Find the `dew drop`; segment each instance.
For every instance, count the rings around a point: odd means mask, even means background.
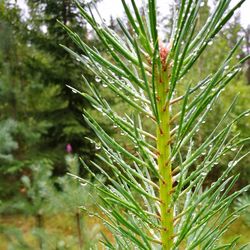
[[[207,43],[210,47],[213,43],[213,41],[210,41]]]
[[[100,81],[101,83],[101,80],[97,75],[95,78],[95,81],[99,83]]]
[[[100,112],[103,112],[102,108],[100,107],[95,108]]]

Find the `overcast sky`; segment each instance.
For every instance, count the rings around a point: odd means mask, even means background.
[[[98,4],[98,8],[101,14],[105,19],[109,20],[110,16],[116,17],[124,15],[123,14],[123,8],[120,0],[103,0],[102,2]],[[243,26],[246,27],[248,26],[246,25],[250,25],[250,0],[246,0],[244,4],[242,6],[240,11],[241,15],[241,21]],[[159,7],[159,9],[162,14],[167,13],[168,13],[169,7],[169,3],[173,0],[157,0],[157,4]],[[25,4],[25,0],[18,0],[19,5],[22,7],[26,15],[27,15],[27,7]],[[240,1],[238,0],[232,0],[232,5]],[[146,0],[137,0],[135,1],[139,3]],[[214,0],[209,0],[210,2],[214,2]]]
[[[122,16],[123,14],[123,8],[121,2],[122,1],[114,0],[103,0],[102,2],[98,4],[98,8],[104,18],[109,19],[110,15],[114,17]],[[240,11],[241,13],[241,21],[244,27],[245,27],[250,24],[250,0],[246,0],[246,1],[242,6]],[[157,4],[159,7],[159,9],[162,14],[167,13],[168,13],[170,0],[157,0]],[[238,0],[232,0],[232,5],[240,1]],[[136,0],[136,2],[141,2],[144,0]],[[214,2],[213,0],[209,0],[209,2]]]

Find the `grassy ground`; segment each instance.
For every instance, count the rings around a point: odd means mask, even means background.
[[[45,250],[60,249],[60,250],[67,249],[74,250],[79,249],[79,245],[76,222],[74,215],[64,214],[57,214],[59,215],[49,217],[44,220],[45,234],[34,229],[36,226],[35,218],[16,215],[0,217],[0,225],[6,229],[7,229],[7,233],[0,233],[0,250],[7,250],[11,242],[22,241],[20,234],[12,228],[18,228],[23,236],[23,240],[28,243],[31,247],[30,249],[39,249],[39,237],[45,240],[44,248]],[[232,226],[230,230],[224,235],[223,241],[226,242],[235,238],[237,235],[241,235],[240,244],[245,244],[250,242],[250,228],[244,223],[242,219],[238,219]],[[103,226],[94,218],[83,217],[83,222],[82,226],[83,232],[83,244],[86,246],[88,242],[92,241]],[[22,248],[16,245],[11,249],[17,250],[26,249],[24,243]]]
[[[238,245],[241,245],[249,243],[250,244],[250,227],[245,224],[242,218],[241,218],[234,222],[234,223],[231,227],[229,231],[226,232],[223,238],[224,241],[227,242],[234,239],[235,237],[240,236],[239,242],[240,244]],[[250,250],[250,245],[246,248],[246,249]],[[236,248],[235,250],[237,250]]]
[[[44,240],[44,250],[51,249],[71,249],[69,250],[79,249],[79,242],[76,219],[74,215],[66,214],[59,214],[52,217],[47,217],[43,222],[45,230],[39,230],[36,225],[38,225],[33,217],[27,217],[19,215],[5,216],[0,218],[0,224],[4,229],[4,234],[0,227],[0,250],[7,250],[11,242],[16,244],[13,249],[17,250],[26,249],[25,247],[21,248],[17,247],[17,242],[22,243],[22,239],[33,249],[39,249],[39,237]],[[87,217],[82,217],[82,222],[83,244],[86,245],[88,241],[92,241],[100,230],[102,226],[100,224],[95,218],[88,219]],[[20,238],[20,233],[13,229],[16,228],[20,230],[24,239]]]

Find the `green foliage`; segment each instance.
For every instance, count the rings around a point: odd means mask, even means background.
[[[54,190],[54,194],[50,196],[50,203],[54,205],[55,211],[65,211],[63,212],[69,214],[74,218],[78,236],[79,246],[82,250],[84,243],[84,248],[89,249],[95,244],[98,238],[99,230],[99,224],[92,226],[87,226],[83,216],[85,214],[81,211],[88,211],[94,208],[92,207],[98,199],[97,195],[89,185],[83,185],[79,182],[69,176],[75,176],[79,175],[80,171],[79,170],[80,166],[79,161],[77,155],[68,154],[65,158],[68,168],[68,175],[61,177],[56,180],[56,184],[60,187],[58,191]],[[88,228],[86,231],[86,226]],[[101,177],[99,180],[101,181]]]
[[[197,64],[193,68],[192,72],[187,76],[186,84],[178,89],[179,93],[183,94],[189,82],[195,81],[199,81],[199,77],[205,77],[211,73],[216,72],[216,70],[225,56],[222,51],[228,51],[233,48],[235,43],[239,42],[243,29],[241,26],[239,17],[237,14],[221,31],[215,39],[209,43],[209,50],[204,51],[198,60]],[[222,90],[220,100],[213,106],[213,110],[208,114],[207,118],[203,122],[207,125],[200,129],[195,139],[195,145],[199,145],[212,131],[215,123],[219,122],[220,117],[225,113],[232,100],[237,96],[237,105],[232,110],[230,116],[235,118],[244,110],[249,110],[250,106],[246,96],[249,91],[249,86],[247,83],[244,69],[246,65],[247,61],[242,66],[241,73],[232,79],[231,83],[227,88]],[[248,166],[250,159],[250,155],[246,155],[234,170],[233,169],[234,174],[241,173],[236,186],[242,187],[248,184],[248,180],[249,170]],[[234,126],[231,137],[232,137],[239,133],[241,138],[249,137],[248,119],[247,116],[243,119],[242,119],[236,124]],[[210,182],[216,180],[221,173],[227,168],[228,161],[234,156],[229,154],[226,158],[219,161],[220,170],[214,171],[210,174]],[[229,65],[232,66],[237,63],[238,60],[244,57],[248,53],[244,53],[245,49],[245,40],[243,40],[235,52],[235,57],[231,58]],[[207,19],[211,11],[209,6],[205,3],[202,7],[198,22],[198,26],[204,23]],[[249,141],[246,141],[243,150],[243,154],[249,152]]]
[[[250,199],[249,195],[245,195],[243,196],[238,198],[235,204],[235,210],[244,208],[243,215],[243,223],[245,223],[249,228],[250,224]]]
[[[127,222],[151,229],[150,214],[155,218],[154,224],[159,225],[159,207],[154,205],[155,199],[159,197],[156,163],[157,153],[155,138],[156,123],[148,117],[157,112],[156,105],[152,89],[152,62],[155,62],[155,76],[160,66],[157,63],[158,51],[154,27],[156,16],[152,10],[147,14],[147,7],[136,8],[137,1],[123,1],[127,16],[117,20],[111,18],[110,23],[103,21],[102,28],[94,34],[73,1],[45,0],[26,1],[30,16],[25,17],[15,1],[5,0],[0,2],[0,38],[0,64],[0,187],[1,197],[0,210],[3,220],[11,224],[17,223],[19,228],[1,227],[1,234],[8,240],[10,249],[36,249],[42,246],[45,249],[70,249],[77,244],[89,249],[99,239],[99,213],[103,208],[108,225],[117,237],[111,237],[107,229],[107,241],[118,242],[116,248],[134,248],[123,244],[129,244],[122,236],[127,237],[125,228],[117,216],[121,213]],[[191,17],[185,14],[188,9],[184,8],[182,21],[177,23],[175,14],[182,10],[177,5],[173,5],[169,17],[162,17],[157,13],[157,24],[163,19],[167,33],[159,32],[162,46],[166,47],[176,25],[182,27],[182,33],[178,39],[172,39],[172,55],[168,58],[172,62],[175,54],[178,58],[172,66],[175,76],[184,69],[196,48],[200,46],[203,40],[209,41],[207,47],[183,78],[178,75],[173,95],[170,113],[172,133],[182,137],[182,132],[176,132],[180,123],[180,113],[184,113],[185,133],[192,130],[189,140],[184,138],[180,147],[176,145],[177,139],[173,138],[170,148],[176,150],[171,162],[173,173],[173,186],[183,193],[174,197],[178,202],[174,208],[181,210],[186,199],[186,189],[191,190],[188,194],[207,192],[216,180],[227,171],[228,166],[235,162],[235,145],[220,156],[215,152],[223,147],[219,143],[207,144],[216,133],[213,128],[219,123],[221,128],[225,128],[245,110],[249,109],[249,80],[249,60],[243,63],[243,69],[231,81],[225,90],[221,89],[220,99],[215,100],[211,111],[205,114],[202,124],[195,126],[196,105],[200,106],[203,96],[196,102],[198,96],[207,91],[205,85],[213,86],[211,82],[212,74],[216,74],[227,54],[239,40],[240,36],[244,35],[246,39],[236,50],[222,74],[230,74],[230,69],[249,53],[249,29],[243,29],[237,15],[211,40],[203,33],[200,39],[195,39],[196,35],[210,20],[214,7],[209,8],[206,0],[201,5],[197,17],[192,4],[185,7],[193,10]],[[234,142],[237,147],[236,137],[246,143],[239,156],[247,154],[250,143],[243,138],[249,137],[249,120],[246,112],[246,117],[242,117],[230,127],[227,139],[228,147]],[[241,173],[236,184],[225,197],[232,194],[248,183],[250,158],[248,154],[230,170],[234,176]],[[82,118],[82,106],[105,131],[105,138],[110,146],[102,145],[103,137],[99,140],[95,138],[93,132]],[[206,199],[201,199],[201,208],[196,199],[192,198],[187,205],[192,212],[192,203],[198,207],[193,211],[194,217],[187,217],[186,227],[197,226],[196,219],[205,218],[205,214],[194,216],[206,205]],[[74,36],[80,49],[61,28],[57,19],[80,36]],[[84,175],[90,170],[91,179],[81,184],[65,174],[66,170],[75,177]],[[81,56],[72,61],[71,56],[58,45],[60,42]],[[237,100],[225,119],[219,122],[226,111],[237,94]],[[69,236],[68,228],[61,232],[63,236],[54,231],[62,224],[73,229]],[[236,210],[247,204],[247,198],[241,197],[236,203]],[[68,142],[72,144],[74,154],[67,154],[65,163],[65,147]],[[205,174],[203,170],[208,172],[200,188],[195,186],[198,177]],[[90,14],[96,11],[90,3],[90,11],[85,0],[79,3]],[[85,170],[79,166],[77,155],[81,156],[88,167]],[[188,163],[190,157],[198,147],[201,155]],[[192,43],[196,45],[185,51],[189,42],[188,34],[194,38]],[[132,232],[132,236],[143,243],[147,241],[136,233]],[[220,5],[220,14],[227,6],[227,2],[217,1]],[[94,94],[94,110],[83,96],[93,101],[91,90]],[[85,219],[84,215],[86,211],[98,218]],[[195,90],[196,83],[201,83],[209,75],[210,79]],[[18,224],[24,215],[28,217],[23,227]],[[81,73],[86,78],[91,88],[82,83]],[[140,222],[141,215],[145,210],[147,222]],[[177,217],[175,230],[182,230]],[[215,99],[216,92],[211,88],[210,98]],[[224,15],[215,14],[217,21],[221,21]],[[248,222],[247,209],[244,214],[244,222]],[[210,36],[215,26],[210,21]],[[189,24],[194,28],[194,34],[188,31]],[[191,104],[187,111],[182,108],[184,104]],[[112,225],[121,227],[122,233],[118,232]],[[184,184],[177,182],[186,178],[185,173],[188,177]],[[187,169],[177,174],[180,166]],[[60,217],[61,224],[57,224],[56,216]],[[150,1],[150,8],[154,8],[154,1]],[[107,177],[105,183],[100,171]],[[223,134],[213,141],[222,140]],[[198,171],[198,175],[192,174],[193,169]],[[188,88],[194,92],[187,95]],[[160,238],[160,227],[156,234]],[[65,84],[74,87],[72,91]],[[120,153],[115,154],[116,146]],[[150,207],[150,213],[144,208]],[[186,239],[181,243],[185,247]],[[76,95],[76,88],[81,95]],[[98,224],[92,227],[93,221]],[[222,87],[218,78],[218,86]],[[207,226],[211,226],[211,219]]]
[[[28,170],[21,178],[21,186],[20,190],[22,198],[17,196],[10,202],[5,202],[1,204],[0,209],[1,213],[5,213],[20,214],[24,215],[28,218],[33,217],[35,223],[30,230],[30,235],[38,241],[36,242],[29,242],[20,229],[9,226],[3,226],[0,233],[6,237],[9,243],[8,245],[9,249],[34,249],[34,247],[42,249],[71,249],[80,243],[81,248],[84,241],[84,247],[89,248],[93,245],[98,238],[99,228],[100,227],[98,223],[92,226],[88,225],[88,230],[85,229],[87,223],[84,219],[84,214],[78,207],[88,210],[93,207],[93,200],[98,200],[94,192],[93,194],[91,187],[87,186],[83,186],[78,182],[66,175],[62,177],[52,178],[52,161],[45,159],[41,161],[33,163]],[[74,228],[75,234],[70,236],[65,237],[49,230],[46,224],[47,218],[59,215],[63,216],[70,216],[71,220],[70,226]],[[79,174],[79,168],[78,157],[68,154],[66,157],[66,163],[71,174]]]
[[[84,122],[79,117],[83,106],[88,107],[87,103],[80,98],[72,98],[75,94],[64,85],[80,81],[82,69],[76,67],[68,54],[57,45],[61,41],[72,43],[66,34],[59,27],[57,19],[61,20],[72,27],[76,27],[76,20],[79,15],[76,8],[71,1],[56,1],[52,0],[40,1],[26,1],[30,16],[22,16],[22,12],[15,1],[0,1],[0,38],[4,37],[0,42],[0,160],[1,204],[0,209],[1,215],[16,214],[16,213],[34,217],[35,223],[31,230],[32,234],[37,240],[40,247],[47,249],[53,245],[59,249],[66,249],[66,245],[76,244],[78,237],[66,238],[67,243],[64,247],[56,244],[60,241],[61,236],[49,237],[44,227],[45,219],[49,215],[59,213],[61,205],[70,204],[69,210],[74,208],[74,216],[79,204],[85,202],[87,207],[89,201],[79,185],[72,184],[72,180],[68,181],[69,177],[65,176],[58,179],[54,176],[63,176],[67,170],[67,164],[64,159],[66,143],[72,143],[74,152],[91,158],[95,150],[89,147],[89,143],[85,142],[81,139],[92,134],[89,128],[84,128]],[[12,249],[34,249],[34,245],[26,243],[26,238],[22,234],[21,230],[7,228],[3,231],[13,244]],[[77,27],[81,34],[81,39],[88,40],[85,21],[80,26],[77,22]],[[64,191],[58,191],[54,186],[60,186]],[[70,192],[74,190],[76,192],[74,198]],[[64,71],[67,64],[68,70]],[[47,28],[46,32],[41,28]],[[57,202],[61,202],[60,207]]]
[[[13,156],[12,154],[15,149],[17,149],[18,145],[14,138],[13,133],[14,131],[15,133],[16,124],[14,120],[8,119],[9,120],[1,121],[0,124],[0,139],[1,143],[0,148],[0,163],[3,164],[7,162],[9,162],[13,160]]]
[[[195,143],[205,121],[212,113],[211,108],[219,102],[219,97],[231,80],[239,74],[241,66],[250,56],[238,60],[234,59],[242,41],[238,41],[219,60],[220,64],[198,75],[196,66],[200,61],[205,60],[211,44],[228,21],[244,1],[238,1],[234,7],[229,7],[230,1],[218,1],[207,20],[197,25],[201,8],[201,1],[184,0],[177,3],[168,45],[161,44],[157,28],[156,1],[149,0],[143,11],[146,16],[141,16],[134,0],[131,7],[123,0],[121,0],[132,30],[128,31],[126,25],[119,20],[123,35],[117,34],[103,23],[98,23],[92,11],[88,12],[77,2],[80,13],[91,26],[109,54],[109,58],[103,57],[99,51],[85,43],[77,33],[62,23],[61,24],[82,52],[78,53],[70,48],[63,46],[75,59],[83,64],[88,71],[96,75],[95,82],[87,80],[84,76],[84,83],[89,89],[83,92],[71,87],[73,91],[78,93],[90,102],[93,107],[114,124],[126,138],[127,144],[122,144],[116,139],[110,136],[91,113],[85,110],[84,119],[100,139],[95,145],[103,150],[96,156],[99,161],[88,164],[83,159],[83,164],[99,185],[87,182],[95,188],[102,202],[96,204],[103,213],[94,215],[102,218],[107,228],[113,233],[114,242],[104,235],[102,242],[108,249],[180,249],[235,249],[237,238],[228,244],[220,245],[219,241],[223,234],[237,217],[238,211],[230,214],[230,206],[237,197],[246,191],[248,187],[232,192],[232,188],[237,180],[239,175],[233,175],[232,171],[245,155],[241,155],[242,146],[246,140],[239,137],[235,130],[235,126],[240,119],[249,115],[249,110],[231,118],[232,111],[236,103],[236,99],[223,111],[223,115],[211,126],[210,133],[202,138],[199,143]],[[134,111],[128,115],[126,109],[119,113],[115,112],[99,88],[100,84],[107,87]],[[216,171],[219,161],[233,154],[233,158],[214,183],[206,184],[213,169]],[[108,183],[100,182],[95,173],[94,168],[98,169],[107,179]]]
[[[19,230],[15,228],[3,228],[5,227],[1,228],[0,229],[1,234],[3,234],[8,238],[9,242],[12,242],[14,237],[14,243],[10,244],[9,248],[7,249],[13,250],[11,249],[26,250],[30,250],[30,248],[28,244],[26,242],[23,237],[23,235],[20,230]]]
[[[52,162],[46,159],[42,161],[33,163],[34,164],[29,167],[32,172],[32,176],[26,175],[21,176],[21,181],[23,185],[23,192],[25,192],[27,200],[28,206],[31,206],[26,208],[22,210],[27,212],[35,215],[36,214],[45,214],[45,212],[48,206],[46,203],[51,193],[52,189],[52,184],[50,180],[52,173]]]
[[[93,150],[89,147],[89,143],[82,140],[83,137],[93,134],[79,117],[83,106],[87,108],[88,104],[80,98],[72,98],[75,94],[64,85],[74,82],[80,82],[82,69],[75,67],[68,54],[57,45],[61,40],[72,46],[72,43],[66,34],[58,28],[57,19],[69,24],[72,28],[76,27],[81,32],[81,39],[88,40],[85,22],[81,23],[81,28],[76,22],[79,13],[70,1],[63,3],[59,1],[27,1],[27,6],[30,11],[30,15],[24,17],[17,4],[7,0],[0,3],[1,12],[0,21],[0,36],[5,38],[0,41],[0,106],[1,136],[3,143],[0,150],[1,158],[1,164],[4,157],[13,161],[6,161],[0,166],[2,189],[7,191],[1,194],[1,198],[14,197],[19,193],[20,183],[20,177],[29,167],[44,159],[51,159],[55,174],[65,174],[67,168],[64,159],[65,147],[67,143],[71,143],[75,152],[90,158],[93,157]],[[15,178],[15,184],[7,190],[5,185]],[[47,27],[46,32],[40,27]],[[68,70],[64,70],[67,64]],[[16,126],[6,123],[12,123]]]

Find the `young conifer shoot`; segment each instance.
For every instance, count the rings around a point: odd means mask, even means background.
[[[217,0],[211,14],[202,27],[196,26],[202,4],[202,0],[182,0],[175,4],[171,30],[171,34],[166,37],[158,30],[157,9],[156,0],[145,1],[145,7],[137,4],[141,1],[131,0],[121,0],[127,19],[126,24],[118,17],[119,32],[110,29],[92,5],[85,9],[76,1],[78,9],[84,19],[92,28],[105,49],[105,54],[83,42],[78,34],[62,24],[72,39],[79,47],[81,55],[62,45],[70,54],[95,76],[96,81],[89,81],[83,76],[86,91],[82,92],[70,87],[74,91],[86,98],[94,108],[113,124],[115,130],[123,135],[122,141],[112,136],[103,128],[90,111],[85,110],[83,115],[85,120],[98,137],[101,148],[96,156],[97,160],[88,165],[82,158],[82,163],[95,181],[81,180],[94,188],[101,200],[96,203],[99,213],[87,211],[102,220],[105,228],[100,241],[104,249],[161,249],[165,250],[184,249],[235,249],[238,239],[222,244],[221,237],[237,217],[240,211],[230,212],[230,206],[235,199],[246,191],[248,187],[232,192],[232,188],[238,177],[231,173],[242,157],[241,150],[245,139],[240,139],[238,135],[232,135],[234,125],[239,119],[249,114],[248,110],[232,120],[230,114],[236,102],[236,98],[207,137],[200,143],[194,143],[198,132],[205,126],[204,122],[223,90],[240,71],[240,67],[249,57],[241,59],[233,66],[230,60],[235,57],[242,40],[238,41],[231,51],[225,51],[225,56],[218,69],[198,82],[186,82],[187,77],[191,75],[193,67],[235,12],[245,1],[240,0],[233,6],[230,0]],[[209,173],[219,167],[220,159],[233,152],[235,155],[219,178],[211,184],[207,182]],[[124,105],[124,110],[115,111],[105,96],[102,86],[108,88]],[[106,182],[100,181],[96,174],[97,170],[105,176]],[[107,231],[112,233],[112,237],[106,235]]]

